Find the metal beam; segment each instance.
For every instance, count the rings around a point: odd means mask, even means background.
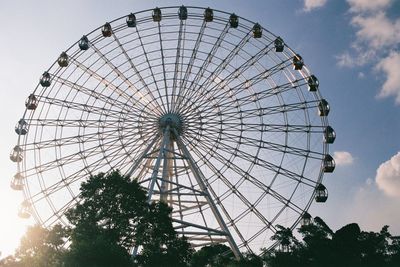
[[[205,197],[219,225],[227,237],[227,240],[236,258],[240,259],[241,254],[239,249],[232,236],[219,211],[211,197],[206,186],[204,182],[205,177],[195,162],[190,153],[186,147],[181,140],[179,136],[175,129],[174,133],[178,147],[180,148],[187,160],[190,168],[195,178],[201,189],[205,193]]]

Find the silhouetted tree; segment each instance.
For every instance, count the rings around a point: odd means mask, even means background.
[[[291,229],[290,228],[286,228],[280,225],[276,225],[276,232],[271,238],[271,239],[279,242],[279,250],[283,252],[287,252],[291,251],[296,248],[299,244],[298,240],[294,237]]]
[[[303,238],[303,244],[296,252],[301,260],[301,263],[310,266],[335,266],[332,262],[334,257],[332,254],[332,243],[330,242],[334,233],[326,224],[321,218],[315,216],[313,223],[306,225],[302,225],[298,230]]]
[[[227,264],[234,261],[233,253],[229,247],[225,245],[221,244],[217,244],[213,245],[203,246],[202,248],[194,253],[192,257],[190,267],[201,267],[210,266],[214,267],[223,266],[227,266]]]
[[[139,266],[169,266],[173,267],[188,266],[193,252],[193,250],[190,245],[184,237],[179,237],[173,228],[172,224],[172,220],[170,215],[172,210],[165,203],[159,202],[154,202],[149,205],[148,212],[143,216],[138,224],[136,231],[138,233],[136,236],[136,245],[140,246],[141,248],[140,254],[135,258]]]
[[[0,261],[0,266],[3,267],[25,267],[21,264],[23,263],[18,262],[18,260],[14,257],[16,256],[11,255],[1,260]]]
[[[241,259],[236,261],[236,260],[230,262],[227,266],[232,267],[263,267],[263,261],[261,257],[252,253],[247,253],[243,254]]]
[[[269,267],[389,267],[400,267],[400,237],[390,235],[388,226],[384,226],[380,232],[365,232],[355,223],[349,224],[334,232],[329,227],[321,218],[315,217],[311,224],[301,226],[298,231],[302,237],[301,242],[296,238],[291,229],[277,225],[275,234],[270,238],[280,243],[275,249],[263,250],[263,257],[248,253],[236,260],[230,248],[222,244],[206,246],[195,252],[184,237],[179,237],[173,228],[171,214],[172,210],[167,204],[160,202],[148,203],[146,193],[137,182],[121,175],[117,170],[108,174],[100,174],[91,177],[81,185],[80,202],[65,214],[71,225],[68,229],[58,225],[47,230],[38,226],[30,227],[15,254],[0,260],[0,267],[129,267],[133,266],[148,267],[154,266],[177,267],[261,267],[265,263]],[[133,260],[130,253],[132,247],[138,248],[139,253]]]
[[[187,266],[192,252],[190,245],[184,237],[178,237],[172,226],[171,210],[165,203],[147,203],[146,193],[137,182],[121,175],[117,170],[108,174],[102,173],[92,177],[81,185],[81,202],[66,213],[67,217],[73,226],[71,233],[71,246],[66,258],[67,265],[87,267],[126,266],[132,266],[133,264],[129,251],[134,246],[140,247],[140,253],[134,261],[140,266]]]
[[[399,266],[400,250],[400,238],[391,236],[388,230],[388,226],[384,226],[380,232],[363,232],[356,223],[349,224],[334,232],[326,224],[321,218],[316,217],[311,224],[301,226],[298,230],[302,237],[302,242],[298,243],[293,241],[289,249],[285,250],[274,249],[266,252],[264,256],[264,261],[271,267],[289,267],[293,266],[300,267],[318,267],[322,266],[326,267],[330,266],[335,267],[372,267]],[[289,228],[277,227],[278,231],[271,239],[281,241],[286,245],[290,244],[289,239],[293,236]]]
[[[400,236],[392,236],[390,242],[391,240],[391,243],[389,247],[390,261],[390,262],[389,266],[391,267],[400,266]]]
[[[217,244],[213,245],[205,246],[193,254],[190,266],[193,267],[263,267],[263,261],[261,257],[252,253],[244,253],[240,259],[238,260],[235,258],[233,253],[229,247],[223,244]]]
[[[0,266],[15,267],[55,267],[62,266],[62,259],[66,251],[64,246],[67,233],[65,229],[59,225],[55,225],[52,229],[45,229],[39,226],[29,227],[26,233],[22,239],[19,247],[14,256],[10,256],[4,259],[0,262]]]
[[[136,181],[123,176],[117,170],[106,174],[101,173],[91,177],[81,185],[80,203],[65,213],[71,225],[68,229],[57,225],[50,231],[37,226],[29,229],[14,257],[9,257],[0,262],[0,266],[7,267],[98,267],[161,266],[187,266],[189,262],[193,251],[186,239],[178,236],[173,229],[171,216],[171,210],[165,203],[148,203],[146,193]],[[130,249],[135,246],[140,247],[140,254],[137,258],[135,264],[131,256]],[[68,249],[64,248],[66,237],[68,237]]]
[[[361,231],[359,226],[355,223],[351,223],[341,228],[334,233],[331,244],[331,248],[334,253],[330,253],[333,257],[333,263],[338,264],[341,266],[359,266],[361,262],[361,247],[359,242],[360,238]],[[341,257],[337,257],[338,254]]]
[[[133,265],[129,252],[134,243],[137,224],[145,214],[146,210],[146,194],[136,181],[131,181],[129,178],[122,176],[119,172],[115,171],[108,174],[101,173],[91,177],[81,185],[81,201],[73,208],[66,213],[68,219],[72,226],[71,233],[71,242],[70,249],[66,256],[66,261],[68,266],[85,266],[89,267],[114,266],[129,266]]]
[[[388,226],[384,226],[379,233],[371,232],[362,232],[360,236],[361,252],[361,258],[362,266],[385,266],[384,264],[388,263],[389,257],[389,240],[391,236],[388,230]]]

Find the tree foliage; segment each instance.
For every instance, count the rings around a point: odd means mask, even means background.
[[[10,257],[1,262],[0,266],[37,267],[57,266],[80,267],[106,267],[153,266],[187,266],[193,251],[186,239],[178,236],[172,227],[171,210],[165,203],[148,203],[146,193],[136,181],[123,176],[117,170],[106,174],[102,173],[91,177],[81,185],[80,203],[66,212],[66,216],[70,223],[70,227],[64,228],[58,225],[49,230],[37,226],[29,229],[14,257]],[[139,247],[140,254],[134,261],[131,256],[132,247]],[[68,246],[64,248],[66,242]]]
[[[62,259],[65,254],[66,250],[64,246],[67,233],[66,229],[65,229],[59,225],[55,225],[52,229],[45,229],[37,225],[28,228],[25,236],[21,239],[21,243],[14,256],[10,256],[0,261],[0,266],[15,267],[57,267],[62,266]]]
[[[106,267],[107,266],[132,266],[129,250],[134,244],[135,236],[135,231],[138,221],[145,216],[146,208],[146,195],[143,189],[135,182],[115,171],[108,174],[101,173],[91,177],[81,185],[81,202],[67,212],[66,215],[72,226],[71,231],[71,244],[65,259],[68,266]]]
[[[0,261],[0,267],[129,267],[133,266],[154,267],[161,266],[170,267],[260,267],[264,266],[275,267],[339,267],[400,267],[400,237],[390,235],[388,226],[384,226],[380,232],[363,232],[356,223],[349,224],[334,232],[321,218],[316,217],[311,224],[301,226],[298,230],[299,235],[295,235],[290,228],[277,225],[275,234],[271,239],[281,244],[272,250],[265,250],[262,257],[249,253],[244,255],[237,261],[230,248],[220,243],[203,247],[195,252],[184,237],[179,237],[173,227],[170,207],[162,202],[148,203],[146,193],[137,182],[121,175],[117,170],[108,174],[101,173],[90,178],[81,185],[80,202],[65,214],[70,223],[70,227],[66,228],[59,225],[46,229],[36,226],[29,228],[15,254]],[[138,248],[138,255],[133,259],[130,252],[133,247]],[[296,239],[300,234],[301,240]]]
[[[115,243],[127,249],[132,247],[136,238],[134,235],[138,223],[145,215],[147,211],[148,205],[146,201],[146,194],[136,181],[132,181],[129,178],[122,176],[119,172],[115,171],[107,175],[103,173],[91,177],[81,185],[81,202],[67,212],[66,215],[74,230],[71,236],[73,241],[78,242],[82,236],[91,235],[87,237],[100,234],[109,242]]]
[[[355,223],[348,224],[335,232],[332,231],[321,218],[316,217],[311,224],[301,226],[298,230],[302,237],[302,243],[296,239],[291,241],[290,249],[286,251],[280,249],[276,249],[266,252],[264,256],[264,261],[271,267],[289,267],[293,266],[300,267],[318,267],[322,266],[331,267],[389,267],[400,266],[400,254],[399,237],[395,237],[390,234],[388,230],[388,226],[384,226],[379,233],[361,231],[360,227]],[[293,236],[285,228],[281,227],[277,229],[285,229],[285,235],[278,231],[272,239],[286,242],[288,236]]]
[[[214,245],[204,246],[199,250],[194,253],[192,257],[190,266],[195,267],[216,266],[214,267],[225,266],[230,262],[234,260],[233,254],[229,247],[225,245],[221,244],[216,244]]]
[[[193,250],[190,245],[184,237],[179,237],[173,228],[172,224],[172,220],[170,216],[172,210],[165,203],[159,202],[154,202],[149,205],[148,211],[139,223],[138,225],[137,232],[141,234],[136,238],[136,244],[141,247],[140,253],[136,258],[138,265],[143,266],[169,266],[174,267],[187,266],[190,260]]]
[[[263,262],[262,258],[254,254],[250,253],[244,253],[240,259],[236,259],[233,253],[229,247],[225,245],[221,244],[215,244],[202,247],[202,248],[194,253],[191,260],[190,266],[193,267],[263,267]]]

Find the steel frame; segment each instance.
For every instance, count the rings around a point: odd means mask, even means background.
[[[206,22],[203,16],[204,8],[188,7],[188,20],[179,20],[176,7],[161,8],[163,21],[153,22],[150,9],[135,13],[137,20],[136,28],[126,27],[125,16],[111,21],[112,35],[106,38],[102,36],[100,27],[87,34],[90,43],[89,50],[81,51],[76,43],[66,50],[69,66],[61,67],[55,62],[47,71],[51,77],[51,86],[45,87],[38,84],[33,93],[39,101],[36,110],[26,109],[22,117],[29,125],[27,134],[18,136],[18,144],[23,150],[24,160],[17,164],[17,172],[23,176],[25,204],[30,203],[29,211],[39,223],[48,226],[60,222],[68,224],[63,214],[79,201],[79,186],[89,175],[116,169],[137,180],[148,190],[148,201],[163,201],[171,207],[174,226],[178,233],[187,237],[194,247],[218,243],[228,244],[237,258],[244,251],[258,253],[261,247],[271,248],[277,245],[269,240],[276,231],[275,224],[282,224],[293,229],[308,209],[323,176],[322,163],[329,150],[328,144],[323,142],[324,131],[328,126],[327,116],[318,117],[318,105],[322,98],[319,90],[308,92],[308,80],[312,72],[305,66],[300,70],[292,70],[292,60],[296,53],[287,46],[281,54],[274,50],[274,40],[278,37],[264,28],[262,38],[254,39],[251,32],[255,23],[240,16],[238,28],[230,28],[228,12],[214,10],[213,22]],[[159,122],[165,116],[176,121],[172,123]]]

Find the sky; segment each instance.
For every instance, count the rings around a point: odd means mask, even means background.
[[[334,156],[337,166],[335,172],[324,176],[324,183],[329,191],[329,200],[323,204],[313,204],[309,212],[314,216],[320,216],[335,230],[348,223],[357,222],[365,230],[379,231],[382,226],[388,224],[393,234],[400,234],[400,47],[400,0],[266,0],[172,1],[167,0],[159,1],[115,0],[110,6],[110,1],[90,0],[53,1],[49,0],[0,1],[0,24],[3,28],[0,46],[0,101],[0,119],[3,125],[0,132],[0,216],[0,250],[4,256],[13,252],[28,225],[33,225],[33,220],[21,220],[16,214],[23,195],[10,189],[9,184],[16,171],[16,165],[9,160],[9,152],[18,140],[13,128],[23,113],[25,99],[34,89],[42,72],[52,64],[60,53],[86,33],[110,20],[135,12],[160,6],[204,6],[235,13],[241,16],[260,23],[263,27],[280,36],[297,52],[301,54],[306,64],[319,79],[321,94],[330,102],[329,122],[337,133],[336,141],[330,148],[330,153]]]

